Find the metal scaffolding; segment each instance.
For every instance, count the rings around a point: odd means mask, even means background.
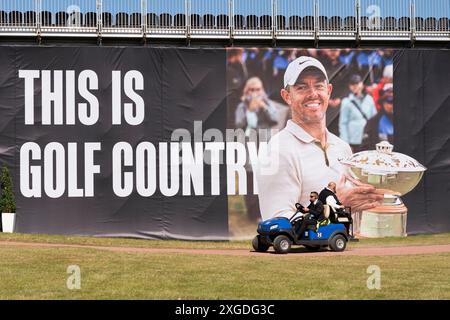
[[[204,39],[263,39],[316,40],[393,40],[450,41],[450,1],[446,0],[346,0],[337,1],[333,0],[0,0],[0,36],[77,37],[153,38]]]

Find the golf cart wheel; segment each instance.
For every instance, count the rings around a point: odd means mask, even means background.
[[[305,248],[309,251],[313,252],[317,252],[321,250],[323,248],[320,246],[315,246],[305,245]]]
[[[339,234],[338,234],[331,239],[330,244],[330,249],[331,247],[332,251],[339,252],[344,251],[346,247],[347,241],[345,237],[343,235]]]
[[[273,245],[275,252],[281,254],[285,254],[289,252],[291,247],[292,242],[290,238],[285,235],[278,235],[274,240]]]
[[[259,235],[258,235],[253,238],[252,243],[253,249],[257,252],[265,252],[269,249],[269,245],[263,244]]]

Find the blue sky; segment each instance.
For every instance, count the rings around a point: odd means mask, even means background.
[[[362,15],[371,15],[377,12],[383,17],[390,16],[398,17],[403,16],[409,16],[409,0],[360,0]],[[416,15],[424,17],[433,16],[438,18],[443,16],[450,17],[450,0],[412,0],[416,5]],[[277,0],[278,13],[286,16],[295,15],[312,15],[314,11],[314,0]],[[235,13],[244,15],[255,14],[259,16],[265,14],[272,14],[272,0],[234,0]],[[319,11],[321,15],[330,16],[336,15],[347,16],[354,14],[354,0],[319,0]],[[82,12],[95,11],[95,0],[42,0],[42,9],[54,12],[67,10],[70,5],[77,5]],[[228,12],[228,0],[191,0],[191,12],[200,14],[211,13],[215,15]],[[158,13],[167,12],[172,14],[183,13],[185,9],[185,0],[147,0],[147,11]],[[141,0],[103,0],[103,10],[114,14],[118,12],[141,12],[140,6]],[[34,9],[35,0],[0,0],[0,10],[9,11],[16,10],[25,11]]]

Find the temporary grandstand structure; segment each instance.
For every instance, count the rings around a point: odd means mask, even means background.
[[[444,0],[339,0],[190,0],[0,0],[0,36],[49,37],[142,38],[213,39],[321,40],[436,41],[450,41],[450,1]]]

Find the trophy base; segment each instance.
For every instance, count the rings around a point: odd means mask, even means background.
[[[383,205],[370,210],[364,211],[361,214],[359,235],[363,237],[371,238],[394,237],[406,237],[407,208],[398,197],[392,198],[387,197],[384,202]]]

